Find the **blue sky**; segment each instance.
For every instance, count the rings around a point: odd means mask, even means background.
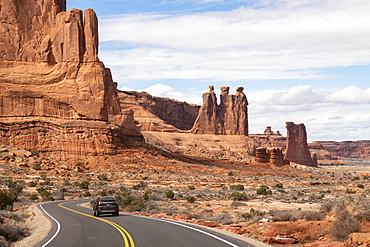
[[[120,89],[146,91],[152,95],[166,97],[188,102],[201,104],[201,94],[208,90],[208,85],[214,85],[216,89],[222,86],[229,86],[232,94],[237,86],[243,86],[249,101],[250,133],[261,133],[267,125],[285,134],[285,121],[304,122],[308,131],[309,141],[322,140],[353,140],[370,139],[370,19],[368,15],[370,8],[370,1],[366,0],[182,0],[98,0],[68,0],[67,9],[75,8],[82,9],[93,8],[98,15],[100,32],[100,46],[99,57],[112,71],[114,80],[118,82]]]

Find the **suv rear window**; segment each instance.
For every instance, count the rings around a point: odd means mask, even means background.
[[[112,198],[101,198],[101,201],[106,202],[116,202],[114,198],[110,197]]]

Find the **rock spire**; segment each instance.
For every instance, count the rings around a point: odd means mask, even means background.
[[[237,87],[235,95],[229,94],[229,87],[221,87],[220,105],[217,104],[217,98],[214,92],[214,86],[209,86],[210,91],[203,94],[203,105],[200,109],[198,115],[191,132],[197,134],[235,135],[248,135],[248,100],[243,92],[244,88],[242,87]]]
[[[287,143],[285,155],[285,159],[290,161],[296,163],[309,166],[317,166],[316,154],[311,155],[308,147],[307,140],[307,135],[305,126],[303,123],[297,124],[292,123],[294,122],[286,122],[287,134]]]

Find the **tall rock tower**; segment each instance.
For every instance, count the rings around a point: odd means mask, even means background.
[[[248,135],[248,100],[243,92],[244,88],[242,87],[237,87],[235,95],[229,95],[229,87],[221,87],[220,103],[218,106],[216,95],[215,95],[213,86],[209,86],[210,90],[209,92],[203,94],[203,105],[200,109],[197,118],[191,131],[192,133],[201,134],[231,135]]]
[[[78,159],[90,155],[110,154],[117,145],[122,145],[121,138],[129,133],[140,137],[139,131],[124,126],[127,118],[121,110],[118,99],[116,85],[113,81],[110,72],[98,58],[98,19],[93,9],[88,9],[83,12],[77,9],[66,11],[66,0],[1,0],[0,19],[0,142],[22,148],[41,151],[55,158],[68,159]]]
[[[305,126],[303,123],[299,124],[295,124],[292,122],[286,122],[287,132],[287,143],[285,155],[285,159],[299,164],[310,166],[317,166],[317,159],[315,158],[316,154],[314,153],[312,157],[308,147],[307,140],[307,135]]]

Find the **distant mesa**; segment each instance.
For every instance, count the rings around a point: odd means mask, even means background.
[[[237,87],[235,95],[229,95],[229,87],[221,87],[220,104],[217,104],[217,99],[214,90],[214,86],[209,86],[210,91],[203,94],[203,104],[199,111],[198,116],[190,133],[199,134],[231,135],[241,135],[248,136],[248,100],[243,92],[244,88],[242,87]]]

